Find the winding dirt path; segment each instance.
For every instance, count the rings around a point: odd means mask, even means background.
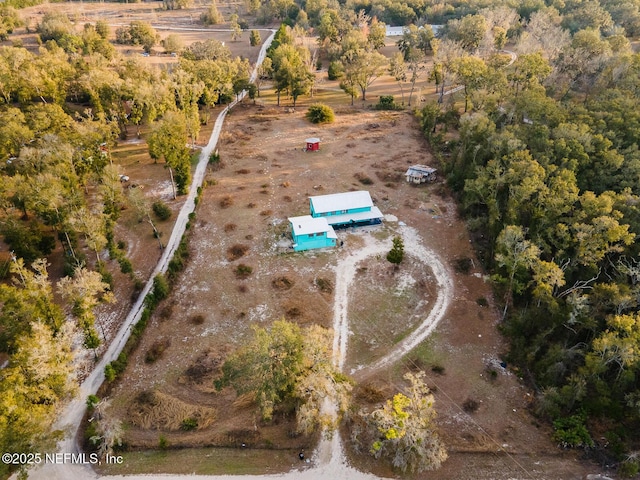
[[[427,338],[443,318],[453,296],[453,281],[445,267],[434,252],[424,246],[422,241],[415,229],[407,226],[400,226],[400,230],[406,250],[411,252],[432,270],[438,289],[437,297],[429,314],[413,332],[399,343],[387,354],[372,364],[354,371],[349,372],[360,380],[383,368],[387,367],[398,361]]]

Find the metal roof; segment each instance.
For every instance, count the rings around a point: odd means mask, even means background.
[[[377,207],[372,207],[369,211],[350,213],[339,215],[333,215],[326,217],[320,217],[322,218],[326,218],[329,224],[338,226],[353,223],[364,222],[383,218],[384,216]]]
[[[410,167],[409,167],[405,175],[417,176],[422,175],[429,175],[435,173],[437,170],[434,168],[430,167],[426,165],[414,165]]]
[[[308,138],[304,141],[307,143],[320,143],[320,139],[316,137],[310,137],[312,138]]]
[[[354,191],[352,192],[348,192],[310,197],[310,202],[313,206],[313,211],[317,214],[367,207],[372,207],[373,203],[370,195],[368,191]]]
[[[335,233],[325,217],[320,217],[316,218],[309,215],[293,217],[288,218],[288,219],[292,226],[294,236],[303,235],[307,235],[313,233],[328,232],[327,236],[330,238],[336,238]]]

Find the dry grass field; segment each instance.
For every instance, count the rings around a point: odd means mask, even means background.
[[[315,126],[304,120],[304,104],[293,113],[268,103],[242,104],[230,114],[219,146],[221,165],[210,171],[190,239],[190,258],[173,294],[159,308],[121,383],[113,390],[113,413],[128,424],[126,439],[131,448],[157,448],[160,434],[173,446],[245,446],[256,454],[243,458],[256,472],[273,465],[263,455],[264,447],[289,452],[279,467],[289,469],[299,448],[311,449],[315,439],[300,437],[293,432],[293,414],[282,413],[272,425],[262,425],[250,400],[225,389],[217,394],[211,385],[226,355],[249,338],[252,325],[264,326],[283,316],[302,325],[313,323],[331,326],[335,265],[346,255],[363,247],[365,236],[388,240],[398,229],[396,219],[415,229],[424,242],[449,266],[455,282],[455,299],[445,318],[430,339],[391,368],[363,379],[354,396],[362,406],[398,392],[404,371],[424,369],[436,396],[441,431],[451,455],[442,470],[419,478],[502,478],[496,472],[523,474],[519,463],[541,478],[580,478],[586,468],[551,443],[548,428],[539,426],[526,410],[531,398],[514,372],[499,365],[504,346],[496,328],[498,317],[492,306],[491,290],[475,260],[467,274],[455,270],[460,258],[474,258],[464,224],[458,219],[455,205],[441,182],[421,187],[405,184],[403,173],[408,164],[432,162],[414,117],[405,112],[380,112],[339,106],[334,125]],[[430,271],[409,251],[398,273],[382,256],[359,265],[349,297],[350,336],[346,373],[385,354],[427,314],[436,292]],[[338,231],[343,248],[294,254],[288,247],[286,217],[308,213],[308,196],[360,189],[369,190],[377,206],[391,218],[380,226]],[[140,428],[132,422],[131,409],[141,393],[155,390],[187,404],[215,409],[217,418],[207,426],[189,432]],[[389,476],[393,474],[368,458],[353,454],[350,460],[361,468]],[[156,342],[172,340],[159,358],[150,364],[144,360]],[[303,152],[304,138],[317,135],[322,140],[320,152]],[[142,453],[129,453],[127,468],[147,469]],[[472,476],[465,477],[465,461],[478,466]]]

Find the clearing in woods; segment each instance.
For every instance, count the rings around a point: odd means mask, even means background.
[[[113,389],[113,413],[127,422],[126,443],[136,449],[157,449],[161,434],[173,447],[244,446],[236,473],[282,472],[296,465],[298,449],[311,450],[318,440],[295,435],[292,414],[280,414],[272,425],[261,425],[249,397],[236,398],[231,389],[215,394],[212,383],[226,354],[251,337],[251,325],[265,326],[283,316],[302,325],[314,323],[332,327],[337,264],[373,243],[389,244],[396,233],[409,238],[403,263],[396,272],[381,253],[354,264],[348,291],[349,346],[343,359],[345,371],[361,381],[354,398],[363,406],[400,390],[404,371],[424,369],[436,396],[439,428],[451,455],[441,470],[425,474],[422,478],[579,478],[588,470],[570,453],[559,451],[550,439],[549,429],[537,425],[526,409],[532,398],[513,372],[499,365],[504,346],[496,328],[498,316],[492,305],[491,290],[475,260],[467,273],[459,272],[460,259],[473,258],[466,229],[442,183],[419,186],[407,185],[403,174],[409,164],[430,162],[429,152],[413,116],[403,112],[379,112],[339,107],[334,125],[316,126],[304,120],[304,106],[291,113],[260,103],[238,105],[227,118],[219,146],[220,164],[210,169],[190,241],[190,259],[172,295],[159,308],[121,383]],[[389,217],[381,226],[338,231],[343,248],[294,254],[288,248],[286,217],[308,214],[308,196],[360,189],[369,190],[377,206]],[[383,358],[408,337],[437,304],[439,289],[422,245],[434,252],[452,279],[451,300],[446,315],[433,334],[397,362],[383,362]],[[110,466],[108,473],[176,471],[172,451],[165,451],[152,468],[140,453],[125,453],[127,467]],[[192,431],[181,430],[171,412],[182,419],[186,408],[204,408],[202,422]],[[391,477],[394,472],[348,450],[349,461],[360,469]],[[215,467],[217,449],[190,464],[189,471],[225,473],[224,467]],[[168,405],[149,400],[150,392],[174,403],[157,418],[153,405]],[[305,138],[321,137],[320,152],[303,152]],[[291,452],[275,467],[264,448]],[[219,450],[222,458],[236,458],[225,450]],[[462,406],[475,405],[475,412],[466,412]],[[366,368],[377,360],[382,369]],[[153,417],[158,423],[148,428]]]

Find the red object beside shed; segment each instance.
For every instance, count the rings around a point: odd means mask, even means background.
[[[310,138],[306,139],[306,150],[309,151],[315,151],[319,150],[320,146],[320,139],[318,138],[312,137],[314,138]]]

